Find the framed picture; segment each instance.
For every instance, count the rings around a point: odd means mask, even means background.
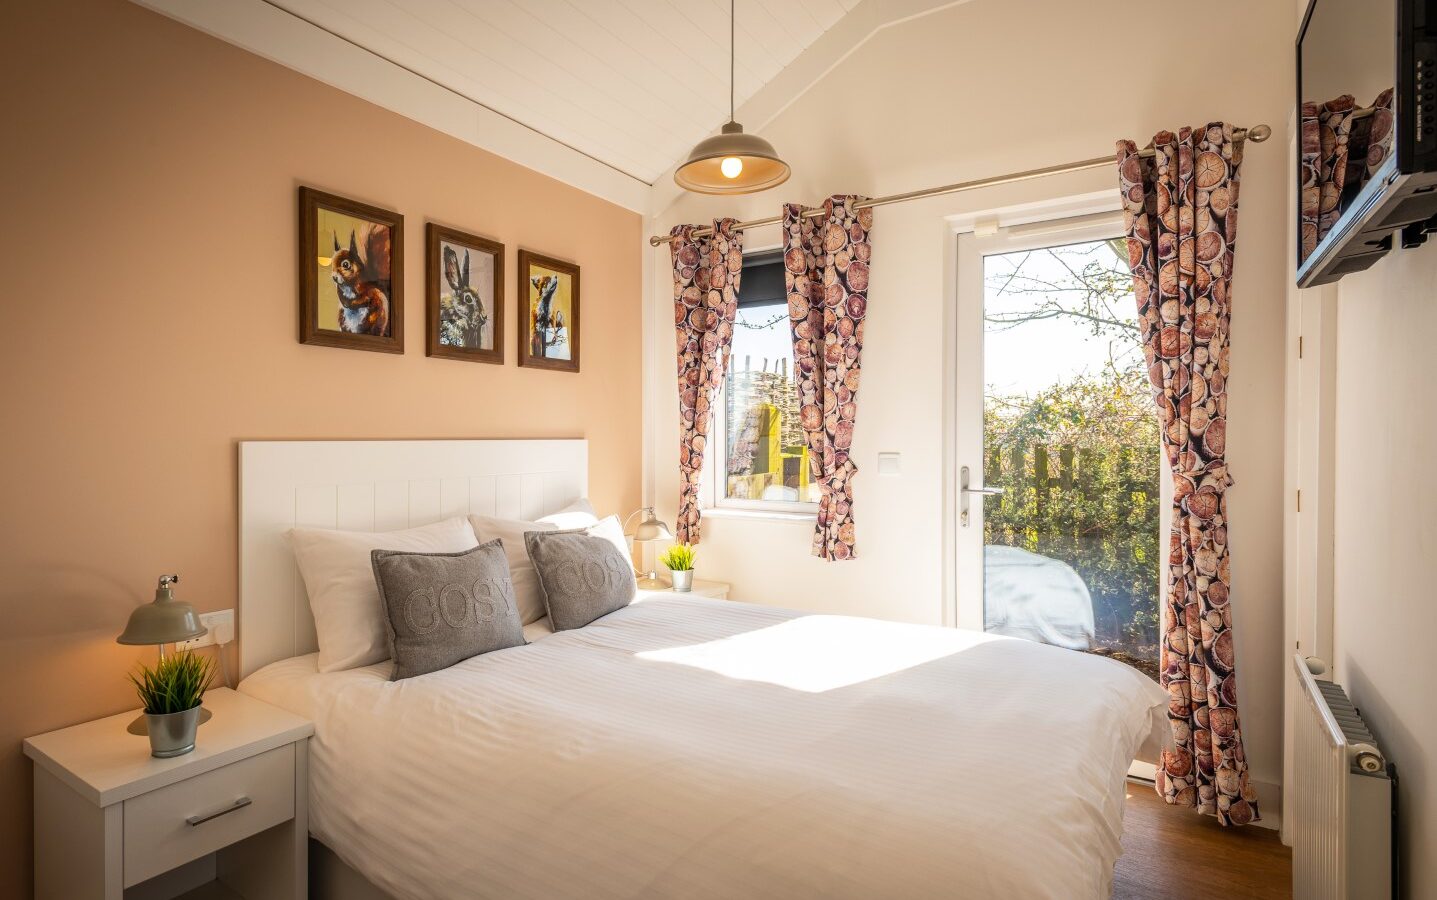
[[[576,372],[580,370],[580,268],[576,265],[521,249],[518,254],[520,308],[518,318],[519,366]]]
[[[502,244],[429,222],[426,226],[426,310],[427,328],[426,351],[428,356],[497,364],[503,364],[503,288],[504,248]]]
[[[301,186],[299,194],[300,220],[300,342],[306,344],[394,353],[403,353],[403,217],[396,213]]]

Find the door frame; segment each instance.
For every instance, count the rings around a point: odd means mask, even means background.
[[[980,486],[983,467],[982,428],[984,377],[983,306],[983,257],[990,255],[1106,239],[1123,235],[1123,213],[1111,208],[1082,215],[1064,215],[1003,227],[996,221],[978,221],[972,229],[957,230],[951,242],[950,278],[952,320],[946,336],[945,472],[945,623],[962,628],[984,630],[982,565],[962,565],[963,560],[981,559],[983,520],[982,502],[972,504],[968,526],[960,524],[962,504],[959,471],[964,465],[977,474],[973,486]],[[1160,501],[1165,527],[1171,491],[1170,478],[1160,478]]]
[[[1331,679],[1337,638],[1335,634],[1334,557],[1338,511],[1335,507],[1338,343],[1337,325],[1340,284],[1334,283],[1306,289],[1296,288],[1296,231],[1289,231],[1286,304],[1283,588],[1284,636],[1283,655],[1299,653],[1326,661],[1328,669],[1320,678]],[[1292,665],[1284,665],[1282,785],[1292,784],[1296,767],[1295,733],[1298,713],[1306,705]],[[1296,210],[1300,201],[1297,168],[1297,130],[1295,114],[1288,121],[1287,209]],[[1280,835],[1284,843],[1291,845],[1294,793],[1284,790],[1281,795]]]

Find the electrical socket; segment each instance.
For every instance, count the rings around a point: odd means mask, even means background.
[[[197,638],[177,644],[177,649],[189,650],[221,643],[230,643],[234,636],[234,609],[226,609],[218,611],[200,614],[200,623],[209,629],[207,633]]]

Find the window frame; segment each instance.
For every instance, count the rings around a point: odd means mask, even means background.
[[[727,448],[728,427],[727,414],[727,382],[735,358],[730,352],[729,369],[725,371],[723,380],[713,396],[709,450],[705,455],[700,487],[700,501],[702,510],[720,515],[730,514],[736,517],[770,518],[816,520],[819,504],[815,502],[782,500],[743,499],[726,497]],[[745,267],[750,258],[770,255],[783,249],[781,243],[744,249]],[[790,373],[793,373],[793,361],[790,355]]]

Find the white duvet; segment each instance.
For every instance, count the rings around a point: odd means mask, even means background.
[[[662,598],[642,601],[585,627],[468,660],[442,672],[389,683],[389,664],[317,675],[313,655],[272,664],[246,680],[240,690],[312,717],[310,826],[314,835],[380,887],[401,898],[1082,898],[1107,896],[1121,831],[1123,779],[1130,760],[1160,724],[1166,697],[1153,683],[1120,663],[1029,642],[949,629],[787,611],[724,601]]]

